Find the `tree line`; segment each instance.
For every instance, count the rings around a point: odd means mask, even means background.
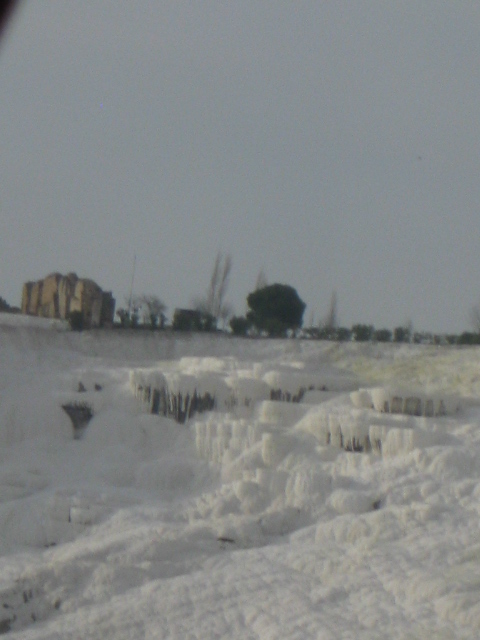
[[[480,308],[472,310],[472,320],[477,330],[456,335],[438,335],[428,332],[415,332],[411,322],[396,327],[392,330],[388,328],[376,328],[371,324],[357,323],[350,327],[343,327],[338,324],[337,297],[336,292],[332,293],[329,309],[324,319],[314,326],[303,327],[303,316],[306,306],[293,286],[279,283],[268,284],[263,268],[259,273],[254,290],[246,297],[247,309],[245,315],[234,315],[231,304],[225,301],[232,267],[231,255],[217,252],[207,289],[204,295],[193,300],[191,309],[176,309],[169,328],[176,331],[211,331],[226,330],[237,336],[260,336],[279,337],[294,336],[306,339],[328,340],[339,342],[346,341],[387,343],[460,344],[480,344]],[[167,307],[157,296],[143,296],[126,299],[126,306],[116,311],[121,326],[136,328],[140,326],[156,329],[167,329],[165,313]]]
[[[338,342],[351,341],[357,342],[447,344],[472,345],[480,344],[480,306],[471,310],[471,320],[475,330],[471,332],[466,331],[458,335],[436,335],[429,332],[414,332],[411,321],[392,330],[385,328],[376,328],[371,324],[354,324],[351,328],[339,326],[336,291],[332,293],[329,309],[324,319],[314,326],[312,320],[307,328],[303,327],[303,316],[306,306],[293,286],[280,283],[268,284],[263,269],[258,275],[255,288],[246,298],[247,310],[244,315],[234,315],[232,307],[226,299],[232,266],[232,257],[219,251],[216,256],[208,285],[204,295],[193,299],[191,309],[175,309],[171,324],[167,326],[166,305],[157,295],[147,294],[125,297],[125,305],[116,311],[117,322],[113,325],[119,328],[185,331],[228,331],[237,336],[297,337],[307,339],[329,340]],[[83,329],[83,314],[77,311],[71,314],[69,320],[71,328],[79,331]],[[18,308],[12,307],[0,296],[0,312],[20,312]]]

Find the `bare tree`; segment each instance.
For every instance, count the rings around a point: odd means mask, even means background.
[[[205,298],[198,299],[193,303],[197,309],[211,316],[217,321],[220,317],[225,321],[230,312],[230,307],[225,302],[225,298],[228,287],[230,274],[232,266],[232,259],[229,253],[224,255],[218,251],[214,264],[207,293]]]
[[[222,325],[223,329],[225,329],[228,319],[233,316],[234,311],[233,306],[227,303],[224,303],[220,311],[219,317],[222,321]]]
[[[140,297],[136,296],[135,297],[129,296],[125,296],[125,306],[116,310],[116,314],[120,320],[122,328],[128,328],[132,327],[134,328],[138,325],[139,315],[142,305],[142,301]]]
[[[132,328],[136,328],[139,323],[140,314],[142,309],[143,303],[142,296],[129,296],[130,303],[129,301],[130,317],[130,324]]]
[[[338,323],[338,314],[337,307],[338,309],[337,296],[336,291],[333,291],[331,297],[329,310],[322,324],[322,328],[332,330],[336,328]]]
[[[154,295],[143,295],[140,300],[143,311],[144,322],[148,322],[153,330],[159,325],[162,329],[163,327],[165,319],[164,312],[167,307],[159,297]]]
[[[116,315],[119,317],[122,327],[131,327],[135,328],[138,324],[139,314],[143,304],[141,297],[137,296],[133,297],[129,296],[125,298],[125,307],[120,308],[116,311]]]
[[[129,319],[130,321],[128,310],[127,308],[121,308],[117,309],[116,314],[119,318],[122,328],[125,328],[129,326]]]
[[[475,333],[479,333],[480,335],[480,305],[475,305],[470,311],[470,323]]]
[[[263,288],[267,286],[268,284],[267,278],[264,270],[262,266],[262,268],[257,275],[257,278],[255,286],[255,290],[258,290]]]
[[[309,327],[313,327],[314,326],[314,322],[315,312],[312,308],[310,311],[309,318],[307,326]]]

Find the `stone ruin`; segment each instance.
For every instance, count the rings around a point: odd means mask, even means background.
[[[72,312],[78,312],[82,314],[83,324],[85,328],[99,327],[113,324],[114,318],[115,300],[110,292],[105,292],[92,280],[80,278],[74,273],[70,273],[64,276],[59,273],[52,273],[45,278],[35,282],[28,282],[23,285],[21,311],[25,314],[55,319],[63,319],[67,320]]]

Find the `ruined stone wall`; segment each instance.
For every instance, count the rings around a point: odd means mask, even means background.
[[[70,313],[76,311],[82,313],[85,327],[96,327],[113,324],[115,301],[111,292],[104,292],[93,280],[81,279],[74,273],[69,273],[66,277],[54,272],[41,281],[25,283],[22,290],[22,312],[27,314],[50,318],[68,319]]]
[[[59,314],[61,318],[68,318],[70,313],[72,310],[72,302],[75,292],[75,287],[78,277],[73,273],[68,274],[60,280],[58,288],[59,304]]]
[[[108,326],[113,324],[114,317],[115,311],[115,300],[111,292],[102,292],[101,308],[100,315],[100,326]]]
[[[27,283],[29,296],[26,302],[27,313],[33,315],[38,315],[38,311],[40,304],[42,294],[43,281]]]
[[[58,293],[59,283],[62,277],[60,273],[54,273],[46,277],[43,281],[40,294],[39,309],[38,315],[48,318],[59,318],[59,304]]]
[[[102,292],[101,288],[94,282],[90,280],[80,280],[76,289],[76,298],[80,298],[81,311],[88,326],[96,327],[100,326],[101,322]]]
[[[30,308],[31,300],[32,296],[33,282],[24,283],[22,290],[21,311],[24,314],[31,314]]]

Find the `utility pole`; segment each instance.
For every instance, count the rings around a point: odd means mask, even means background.
[[[133,265],[131,283],[130,291],[129,296],[128,313],[129,317],[131,317],[131,313],[133,294],[134,278],[135,274],[136,262],[136,256],[134,253]]]

